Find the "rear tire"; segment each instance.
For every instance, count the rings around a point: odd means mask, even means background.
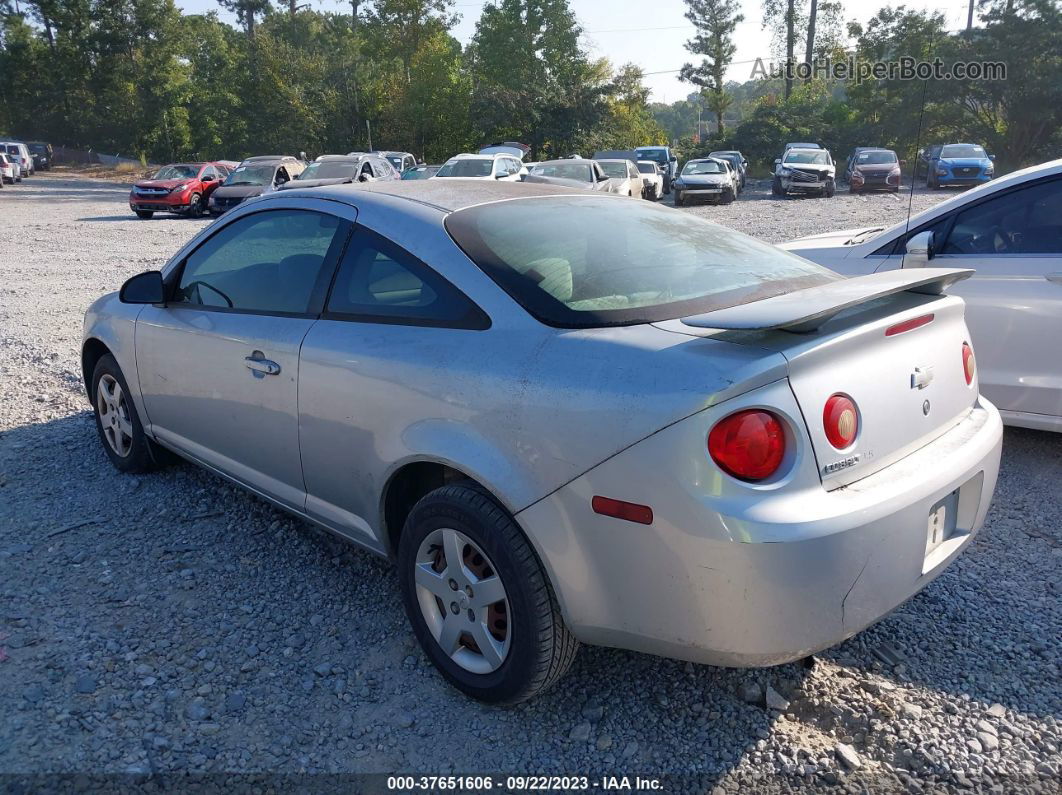
[[[493,704],[515,704],[539,694],[560,679],[572,664],[579,644],[566,627],[542,565],[516,523],[492,497],[473,484],[455,484],[437,488],[417,502],[406,521],[398,547],[398,574],[404,607],[421,647],[448,682],[471,697]],[[491,595],[501,597],[488,606],[476,600],[481,599],[489,581]],[[480,644],[490,644],[490,654],[480,652]],[[453,644],[453,651],[444,650],[442,643]],[[461,556],[457,565],[448,558]]]
[[[152,218],[154,214],[154,211],[147,211],[138,210],[134,211],[136,216],[141,219],[148,220]]]
[[[835,184],[833,180],[829,180],[824,190],[824,196],[828,198],[835,196]]]

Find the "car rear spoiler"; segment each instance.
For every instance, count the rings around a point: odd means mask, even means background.
[[[737,330],[756,330],[779,329],[799,333],[812,332],[845,309],[902,291],[940,296],[948,286],[972,275],[975,271],[968,269],[934,268],[918,268],[906,270],[892,270],[845,279],[752,302],[684,318],[682,322],[687,325],[702,328]]]

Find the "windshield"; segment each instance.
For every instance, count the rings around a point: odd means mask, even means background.
[[[725,170],[722,164],[712,161],[691,161],[686,163],[682,171],[682,175],[713,174],[724,173]]]
[[[268,185],[272,183],[275,171],[275,166],[259,165],[255,166],[238,166],[229,176],[223,184],[227,186],[246,185]]]
[[[308,166],[301,174],[296,177],[297,180],[308,180],[341,178],[345,179],[354,177],[358,168],[358,162],[316,161]]]
[[[784,159],[784,163],[807,164],[820,164],[825,165],[829,164],[828,154],[825,150],[813,151],[804,151],[790,150],[786,155]]]
[[[642,323],[676,318],[737,305],[843,278],[820,266],[702,218],[644,202],[630,202],[588,195],[523,199],[479,205],[452,213],[445,221],[446,229],[471,259],[533,315],[552,326],[573,327]]]
[[[198,174],[199,170],[198,166],[183,164],[165,166],[154,175],[153,179],[159,180],[180,179],[188,179],[193,178]]]
[[[397,170],[401,172],[402,170],[403,158],[400,156],[387,156],[386,158],[395,168]]]
[[[660,148],[644,148],[635,150],[638,159],[650,160],[660,164],[666,164],[668,161],[668,154],[666,149]]]
[[[891,151],[870,151],[868,152],[861,152],[856,155],[856,165],[884,164],[895,163],[898,161],[895,153]]]
[[[468,158],[448,161],[442,167],[435,176],[440,177],[485,177],[491,175],[493,164],[493,159],[477,158]]]
[[[628,177],[628,173],[626,163],[622,162],[610,162],[600,161],[600,165],[603,171],[610,177],[624,179]]]
[[[420,180],[427,179],[439,171],[439,167],[434,167],[422,166],[420,167],[413,167],[403,172],[401,179],[405,180]]]
[[[47,153],[48,148],[46,144],[29,144],[30,151],[34,153],[43,154]]]
[[[591,168],[588,164],[555,162],[553,163],[542,163],[534,166],[530,173],[537,176],[551,177],[569,179],[586,183],[593,182]]]
[[[637,165],[639,172],[644,173],[653,174],[657,173],[657,166],[653,163],[649,163],[639,162]]]
[[[976,145],[964,145],[950,145],[944,146],[940,154],[940,158],[972,158],[987,159],[987,155],[983,147]]]

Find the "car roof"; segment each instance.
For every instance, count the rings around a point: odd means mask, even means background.
[[[555,158],[557,159],[539,161],[536,165],[553,164],[555,163],[560,164],[588,164],[586,165],[602,162],[589,158]]]
[[[335,200],[350,204],[370,202],[374,200],[390,203],[387,199],[399,199],[430,206],[444,212],[452,212],[476,205],[517,199],[559,195],[596,196],[581,189],[534,183],[457,178],[435,180],[405,181],[400,180],[369,182],[356,185],[345,185],[284,191],[280,194],[267,194],[265,200],[282,194],[285,198],[302,195]]]
[[[256,156],[245,158],[243,162],[259,162],[282,161],[298,161],[294,156],[276,155],[264,155],[262,156]]]

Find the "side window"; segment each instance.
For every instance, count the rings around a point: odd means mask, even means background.
[[[375,176],[379,179],[387,179],[390,175],[390,164],[381,159],[373,162],[373,171],[375,172]]]
[[[357,228],[339,267],[325,313],[335,318],[376,322],[481,329],[489,327],[489,320],[483,312],[456,288],[412,255],[384,238],[364,228]]]
[[[216,171],[213,166],[207,166],[202,173],[202,179],[216,179],[218,175]]]
[[[370,161],[366,160],[363,164],[359,175],[359,179],[365,179],[369,178],[373,176],[373,169]]]
[[[940,248],[945,234],[953,216],[949,214],[928,224],[910,229],[907,233],[902,235],[873,252],[870,256],[879,256],[900,255],[904,254],[907,240],[920,232],[929,231],[934,231],[934,243],[937,253],[941,253]]]
[[[346,224],[334,216],[302,210],[270,210],[249,215],[225,226],[194,251],[186,260],[173,297],[173,302],[214,308],[284,314],[309,312],[313,303],[320,304],[344,235],[340,231]]]
[[[1011,254],[1062,253],[1062,179],[1052,179],[1017,189],[989,199],[959,212],[945,244],[939,251],[943,254]]]

